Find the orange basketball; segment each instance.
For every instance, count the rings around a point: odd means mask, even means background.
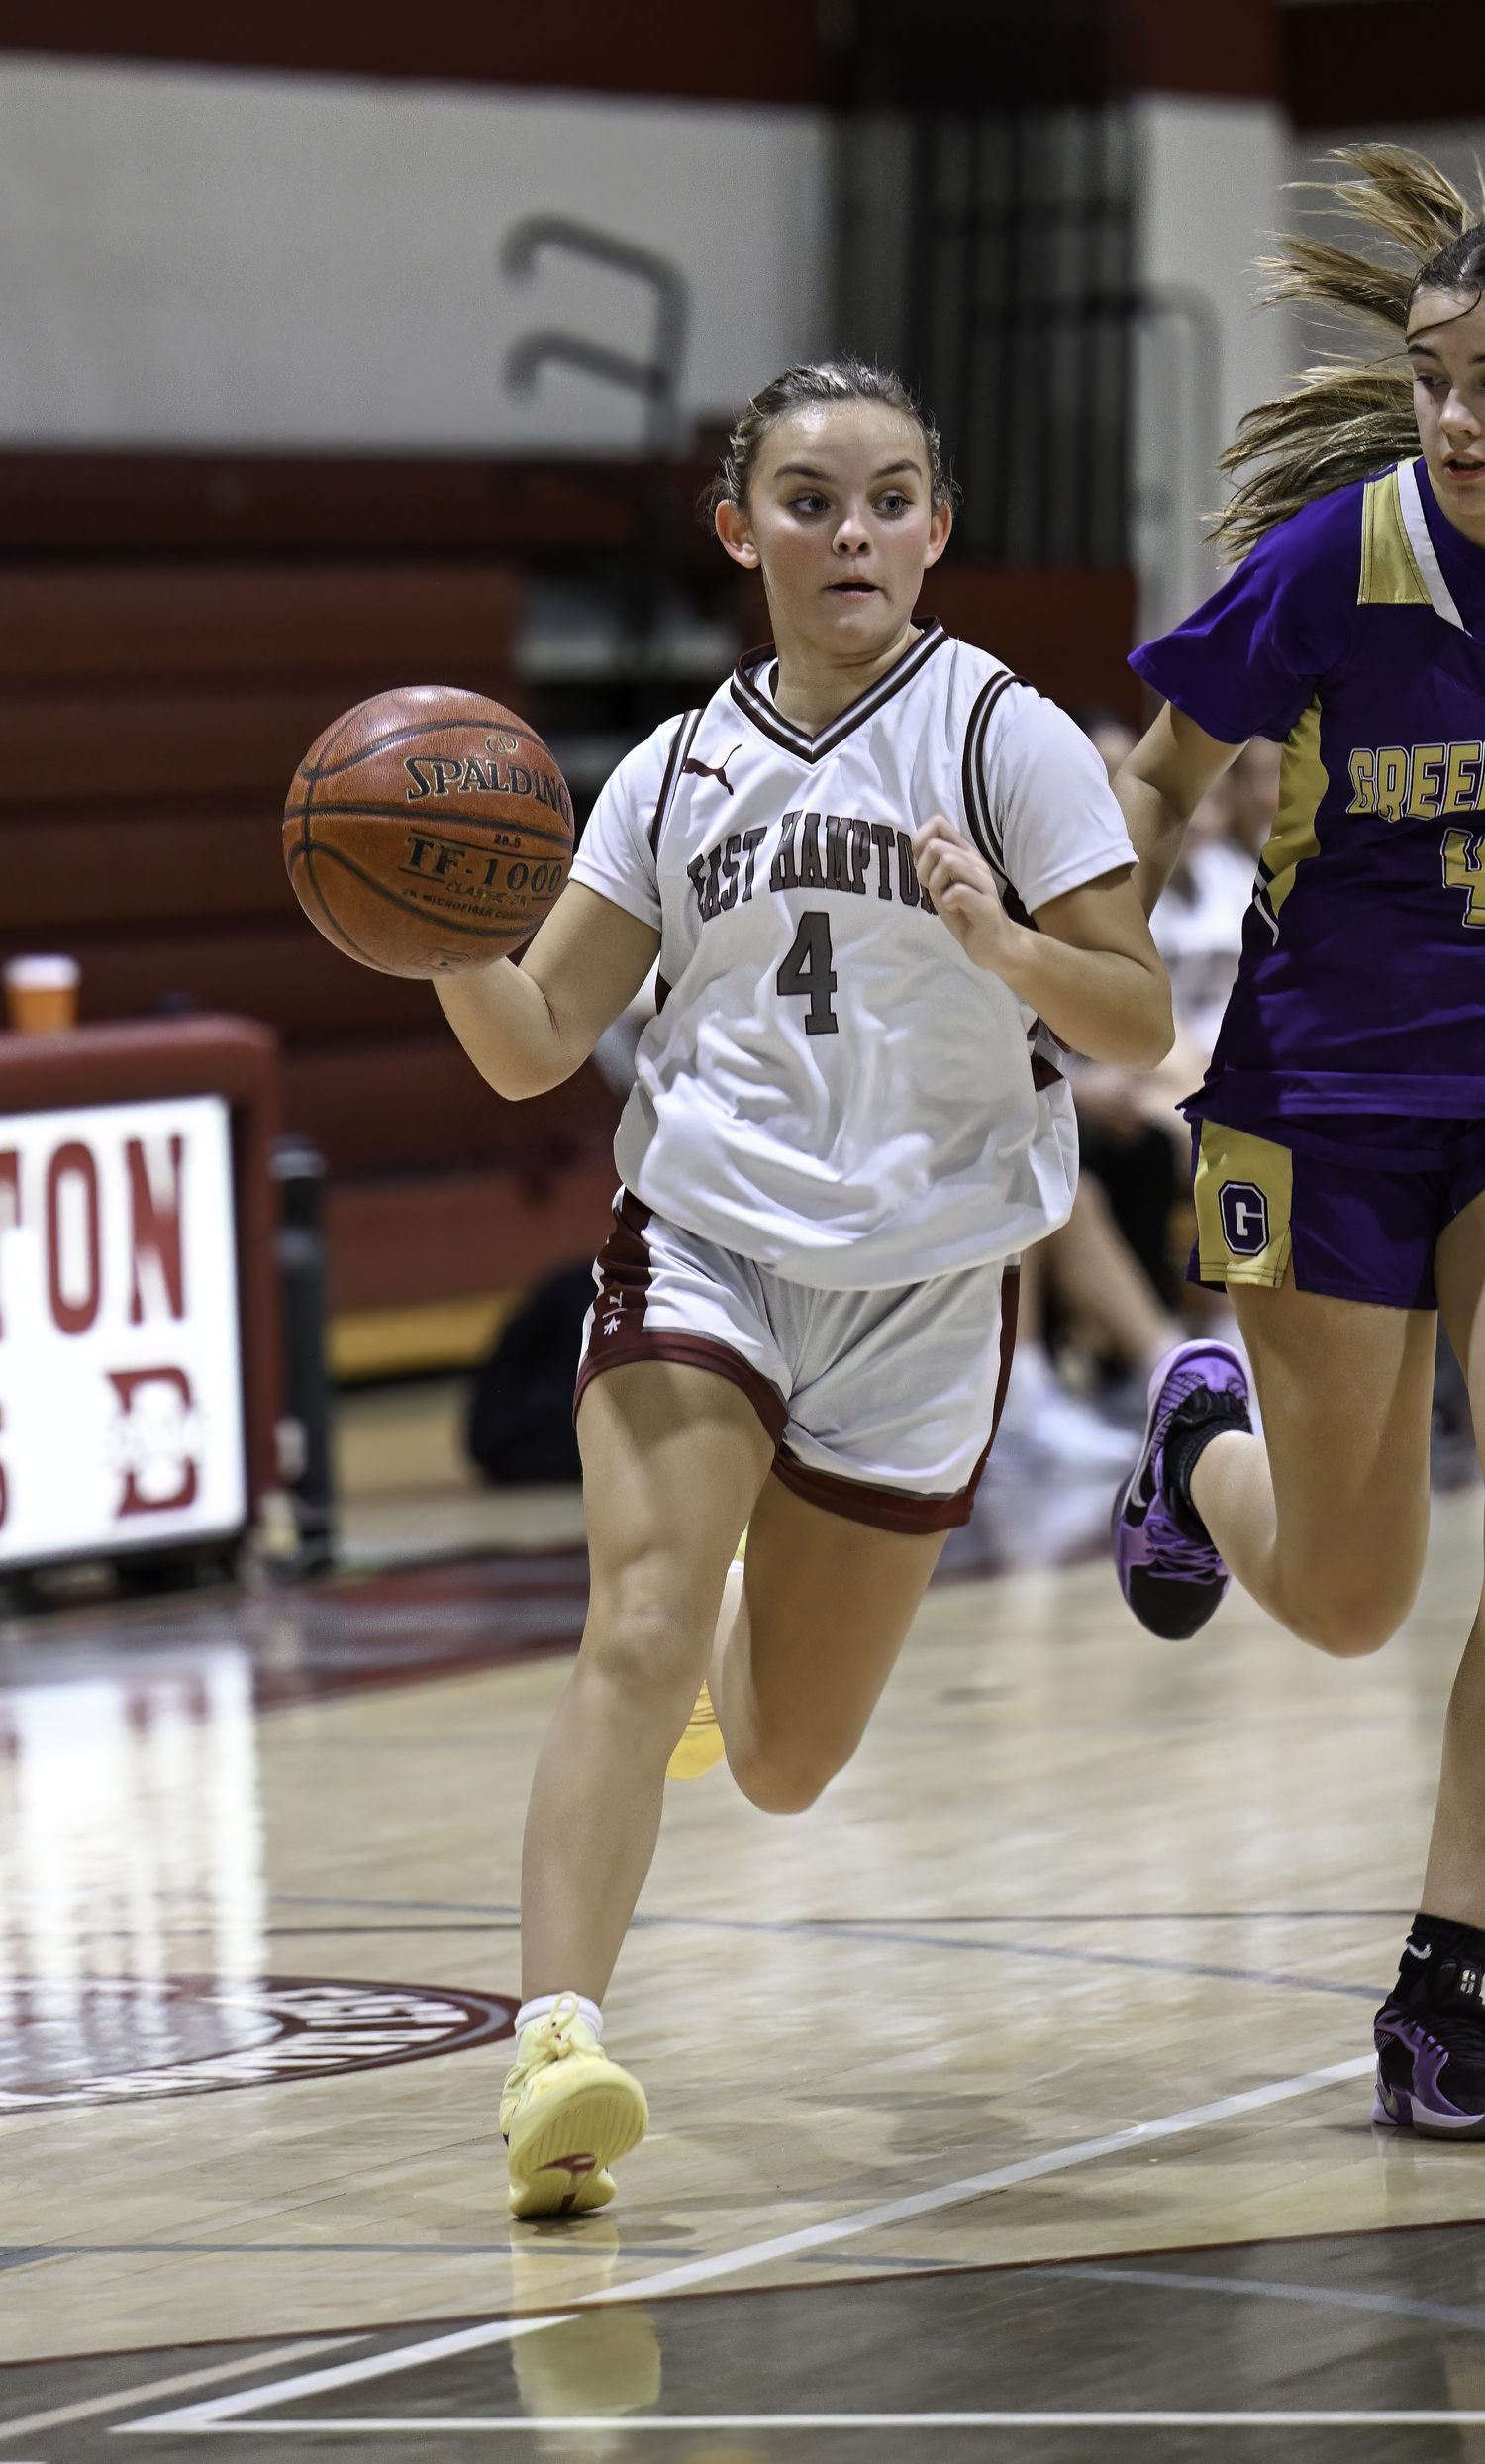
[[[423,978],[484,964],[530,937],[564,884],[572,849],[573,816],[567,787],[547,748],[523,720],[496,702],[457,688],[415,686],[384,692],[346,712],[319,737],[297,771],[284,811],[284,852],[290,880],[305,912],[323,935],[349,957],[395,976]]]

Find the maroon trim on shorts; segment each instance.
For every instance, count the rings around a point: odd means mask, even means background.
[[[625,1189],[616,1204],[614,1227],[596,1259],[600,1281],[589,1343],[579,1367],[574,1394],[573,1417],[589,1383],[610,1368],[661,1359],[723,1376],[747,1397],[776,1449],[772,1470],[786,1488],[824,1511],[872,1528],[913,1535],[944,1530],[967,1523],[1002,1416],[1015,1346],[1020,1285],[1020,1268],[1006,1270],[1002,1277],[1000,1361],[990,1435],[965,1487],[954,1495],[931,1497],[823,1472],[795,1461],[781,1446],[789,1411],[775,1389],[744,1357],[717,1338],[681,1331],[644,1328],[652,1266],[644,1234],[653,1212]]]
[[[1004,1272],[1001,1289],[1002,1319],[1000,1360],[990,1436],[963,1490],[950,1496],[921,1497],[909,1492],[856,1481],[802,1465],[780,1449],[772,1470],[786,1488],[822,1510],[862,1525],[904,1534],[925,1534],[957,1527],[969,1522],[977,1488],[990,1454],[1004,1407],[1015,1345],[1020,1284],[1020,1267]]]
[[[597,1358],[590,1348],[579,1368],[574,1397],[574,1412],[589,1383],[610,1369],[641,1362],[666,1361],[698,1368],[723,1378],[737,1386],[751,1404],[772,1443],[777,1447],[787,1421],[787,1408],[775,1390],[747,1361],[719,1340],[674,1330],[626,1330],[605,1340]]]
[[[738,1352],[716,1338],[679,1330],[647,1329],[644,1324],[652,1272],[645,1232],[652,1211],[626,1190],[615,1207],[615,1225],[595,1261],[600,1281],[588,1345],[578,1369],[573,1406],[574,1417],[588,1383],[611,1368],[646,1361],[665,1361],[695,1367],[727,1379],[744,1393],[776,1448],[788,1420],[786,1405],[771,1384]]]

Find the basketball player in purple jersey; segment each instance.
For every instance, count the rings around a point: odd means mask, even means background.
[[[526,1834],[519,2053],[502,2098],[513,2212],[525,2216],[597,2208],[614,2195],[609,2166],[645,2128],[644,2090],[603,2051],[599,2007],[653,1852],[669,1756],[691,1777],[722,1755],[753,1804],[780,1813],[808,1805],[855,1749],[950,1527],[966,1519],[1003,1396],[1018,1251],[1069,1214],[1077,1161],[1072,1104],[1046,1030],[1091,1054],[1152,1062],[1171,1042],[1169,992],[1133,886],[1134,853],[1099,758],[1071,722],[989,655],[912,619],[926,567],[943,550],[951,516],[937,435],[896,378],[851,363],[790,370],[749,405],[735,435],[714,511],[723,547],[766,584],[774,638],[710,698],[626,757],[599,799],[563,894],[523,960],[438,981],[446,1012],[478,1068],[508,1098],[542,1091],[570,1075],[658,962],[661,994],[615,1145],[622,1187],[585,1336],[577,1405],[592,1583],[583,1646],[537,1769]]]
[[[1145,1448],[1115,1510],[1115,1550],[1126,1600],[1153,1632],[1186,1637],[1211,1615],[1233,1575],[1296,1636],[1340,1657],[1377,1649],[1408,1615],[1425,1561],[1436,1309],[1469,1374],[1477,1432],[1485,1431],[1485,224],[1429,164],[1390,147],[1356,147],[1338,201],[1409,254],[1382,266],[1309,239],[1289,243],[1275,295],[1352,308],[1392,330],[1408,357],[1315,370],[1302,391],[1251,413],[1225,466],[1258,462],[1218,527],[1244,560],[1215,597],[1132,663],[1168,700],[1116,782],[1152,906],[1194,806],[1250,736],[1283,742],[1279,815],[1258,868],[1238,979],[1204,1086],[1190,1102],[1199,1240],[1191,1275],[1231,1293],[1261,1399],[1263,1439],[1251,1435],[1242,1365],[1220,1343],[1184,1344],[1154,1374]],[[1377,2017],[1376,2120],[1440,2136],[1485,2137],[1485,1606],[1468,1640],[1447,1717],[1440,1791],[1422,1896],[1393,1990]]]

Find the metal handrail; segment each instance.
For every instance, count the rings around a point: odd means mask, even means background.
[[[502,243],[501,263],[508,276],[524,282],[533,278],[539,253],[544,248],[557,247],[647,283],[655,294],[655,321],[648,358],[631,356],[581,335],[556,328],[542,328],[519,338],[506,355],[506,382],[513,391],[531,392],[544,365],[563,364],[640,394],[645,405],[644,444],[653,452],[678,452],[686,443],[686,427],[678,398],[690,314],[690,288],[678,268],[662,255],[581,222],[560,215],[537,215],[514,226]]]

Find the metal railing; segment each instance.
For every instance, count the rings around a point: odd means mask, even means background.
[[[541,214],[512,227],[500,249],[503,269],[513,280],[531,280],[541,251],[555,248],[645,284],[654,296],[654,315],[648,351],[643,356],[620,351],[585,335],[558,328],[542,328],[518,338],[507,355],[506,381],[512,392],[531,392],[544,366],[558,363],[640,395],[645,406],[644,446],[655,455],[682,451],[689,439],[679,397],[690,316],[689,288],[677,267],[653,251],[569,217]]]

